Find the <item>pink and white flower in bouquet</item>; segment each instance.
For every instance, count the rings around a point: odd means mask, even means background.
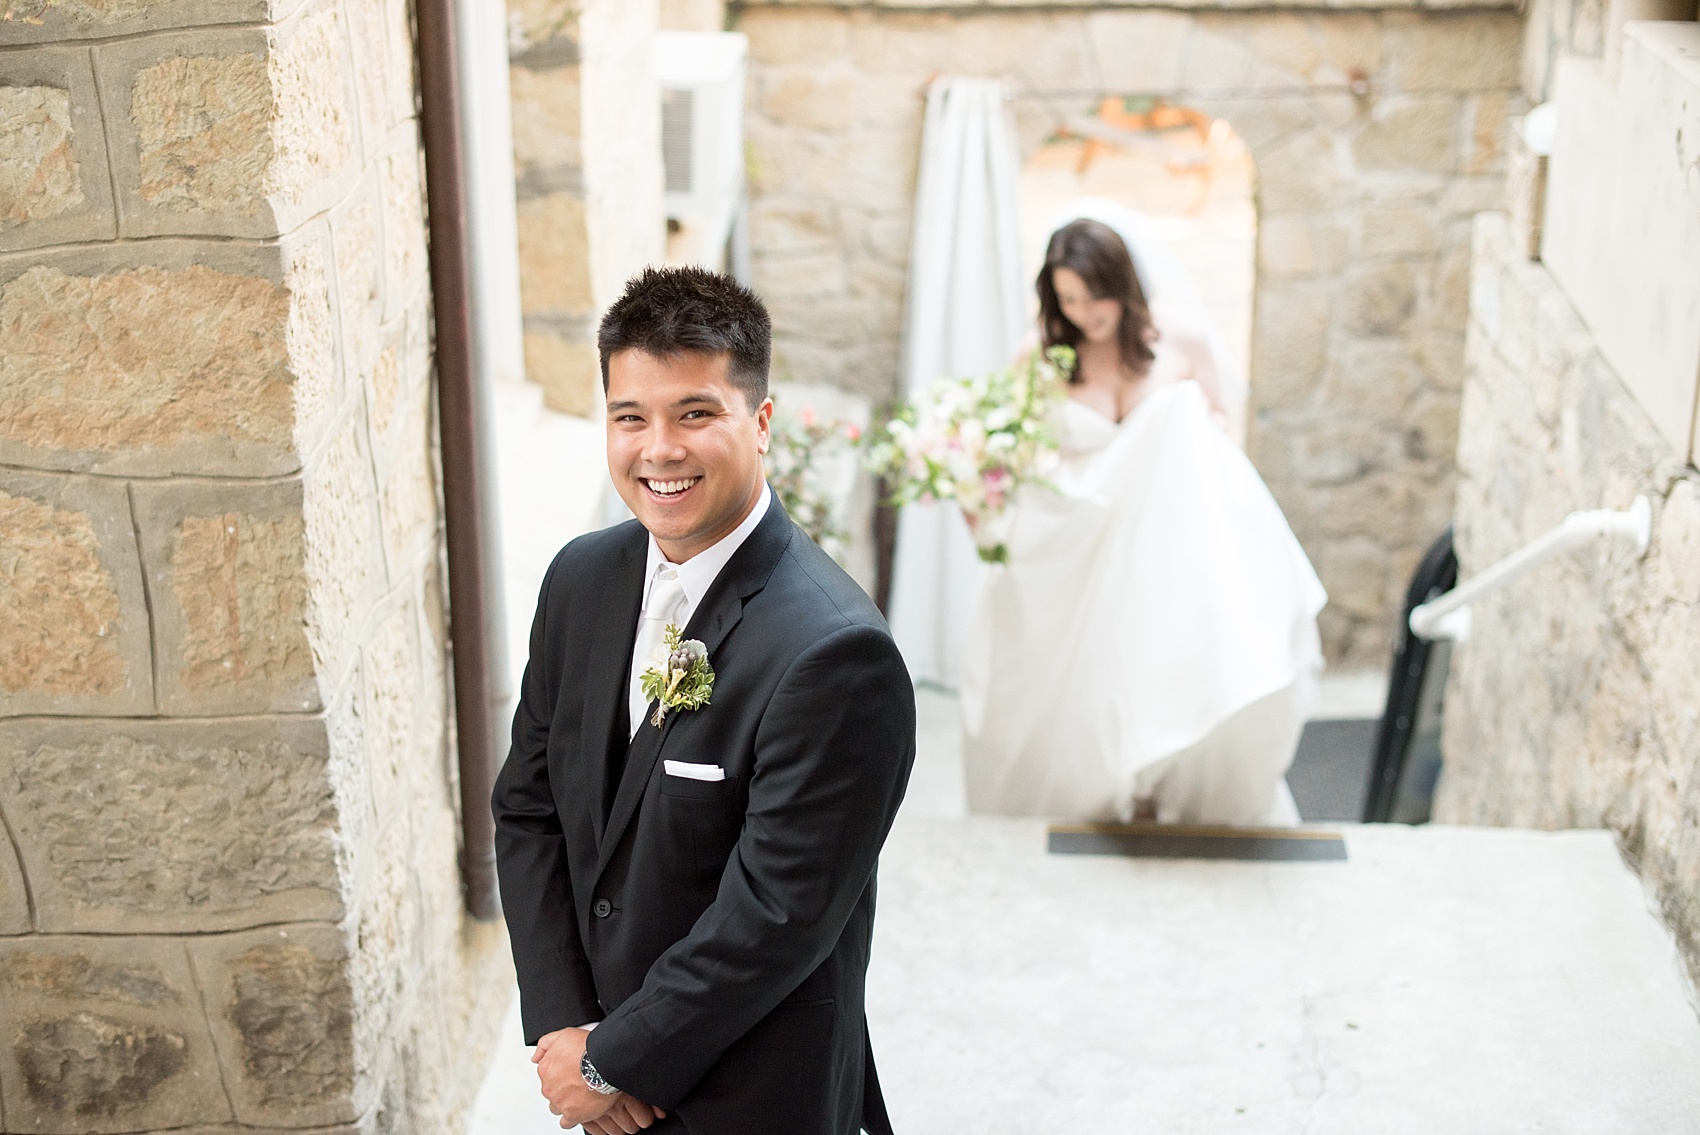
[[[982,560],[994,563],[1008,562],[1006,519],[1016,491],[1024,484],[1043,484],[1057,461],[1057,444],[1051,416],[1075,361],[1073,350],[1057,346],[1009,368],[974,377],[939,379],[897,410],[870,444],[869,467],[885,480],[892,504],[955,500],[969,525]]]

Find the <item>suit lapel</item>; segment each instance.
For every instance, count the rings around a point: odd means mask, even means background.
[[[715,580],[684,631],[685,637],[700,639],[707,649],[711,666],[716,663],[718,649],[742,617],[745,599],[762,590],[796,530],[776,496],[770,502],[768,512]],[[599,844],[598,877],[604,869],[636,811],[667,738],[681,711],[669,711],[659,729],[649,724],[650,709],[633,739],[605,832]],[[628,643],[636,636],[628,633]]]
[[[609,760],[614,744],[624,745],[627,739],[616,737],[618,710],[628,695],[629,671],[642,597],[643,569],[648,541],[641,526],[633,525],[633,538],[622,551],[620,563],[604,585],[587,668],[585,705],[581,723],[580,753],[589,755],[587,783],[595,838],[601,846],[607,814]]]

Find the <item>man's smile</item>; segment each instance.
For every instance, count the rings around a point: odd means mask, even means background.
[[[663,500],[677,500],[703,479],[699,476],[695,477],[669,479],[639,478],[652,495]]]

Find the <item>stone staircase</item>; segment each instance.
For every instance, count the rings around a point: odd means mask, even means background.
[[[1607,831],[1542,832],[1398,825],[1329,825],[1345,842],[1345,860],[1273,862],[1050,854],[1045,821],[965,816],[953,702],[922,691],[920,753],[908,798],[883,855],[868,1012],[883,1084],[900,1135],[1045,1135],[1070,1131],[1279,1135],[1453,1135],[1537,1132],[1571,1135],[1675,1135],[1700,1131],[1700,1024],[1675,947]],[[558,1130],[538,1095],[514,1017],[474,1118],[473,1135],[523,1135]]]

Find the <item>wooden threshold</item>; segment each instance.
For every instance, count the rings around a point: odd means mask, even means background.
[[[1124,824],[1102,823],[1054,823],[1048,828],[1048,851],[1053,854],[1098,855],[1150,858],[1217,859],[1257,861],[1346,861],[1347,851],[1343,835],[1337,831],[1314,828],[1280,828],[1166,824],[1143,822]]]

